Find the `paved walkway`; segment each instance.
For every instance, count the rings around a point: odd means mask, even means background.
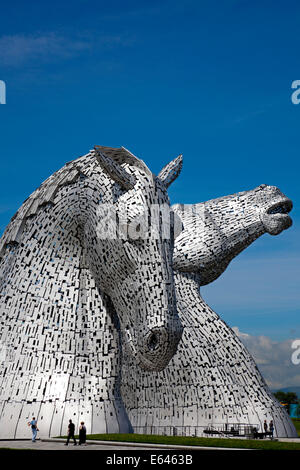
[[[0,448],[26,449],[49,450],[77,450],[117,450],[121,451],[125,450],[155,450],[153,451],[178,450],[192,451],[199,450],[218,450],[222,451],[227,450],[235,450],[236,449],[228,449],[214,447],[186,446],[155,444],[128,443],[101,441],[90,441],[84,446],[74,446],[72,442],[67,446],[65,446],[65,440],[61,439],[50,438],[48,439],[39,439],[34,443],[30,440],[0,440]]]
[[[156,451],[171,450],[183,450],[187,451],[206,450],[217,450],[221,451],[226,450],[249,450],[247,449],[230,449],[215,447],[193,446],[187,446],[155,444],[131,443],[127,443],[107,441],[88,441],[87,445],[83,446],[74,446],[71,441],[68,446],[65,446],[65,439],[49,438],[47,439],[38,439],[34,444],[30,439],[18,440],[0,440],[0,448],[23,449],[52,450],[67,450],[65,451],[74,450],[78,451],[93,450],[117,450],[121,451],[134,450],[152,450]],[[277,438],[278,441],[287,442],[295,442],[300,443],[300,438]]]
[[[127,446],[126,444],[108,445],[104,442],[92,444],[90,444],[83,446],[74,446],[72,442],[67,446],[63,444],[65,444],[65,440],[47,440],[39,439],[34,443],[30,440],[16,440],[0,441],[0,448],[26,449],[47,450],[77,450],[81,451],[88,450],[132,450],[136,449],[141,450],[148,450],[148,448],[142,447],[138,447]]]
[[[300,443],[300,438],[275,438],[279,441],[284,442],[291,442]]]

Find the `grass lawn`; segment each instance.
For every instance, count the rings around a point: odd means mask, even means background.
[[[87,435],[88,440],[114,441],[123,442],[131,442],[178,445],[199,446],[214,447],[259,449],[266,450],[300,450],[300,443],[286,442],[277,442],[266,439],[262,440],[238,439],[213,438],[170,436],[146,435],[137,434],[97,434],[93,435]]]
[[[94,435],[87,435],[88,440],[114,441],[121,442],[151,443],[156,444],[198,446],[228,448],[242,448],[268,450],[300,450],[300,443],[286,442],[278,442],[267,439],[261,440],[239,439],[229,438],[231,439],[217,438],[170,436],[147,435],[135,434],[96,434]],[[300,438],[300,419],[293,418],[292,420]],[[66,436],[62,438],[66,439]]]

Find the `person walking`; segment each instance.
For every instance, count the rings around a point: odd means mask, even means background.
[[[79,445],[83,444],[86,445],[86,428],[83,421],[82,423],[81,421],[79,429]]]
[[[38,430],[37,425],[37,421],[35,417],[33,417],[31,422],[28,422],[28,426],[31,426],[32,434],[32,442],[36,442],[37,432]]]
[[[65,445],[68,445],[71,438],[73,439],[74,445],[77,445],[76,439],[74,433],[75,435],[75,426],[71,419],[70,418],[68,428],[67,443],[66,441]]]
[[[268,421],[264,420],[264,425],[263,423],[264,428],[264,432],[267,433],[268,431],[268,427],[267,422]]]

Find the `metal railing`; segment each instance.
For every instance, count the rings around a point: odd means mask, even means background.
[[[220,424],[215,423],[213,424],[209,424],[205,426],[153,426],[149,425],[141,426],[134,426],[133,428],[135,433],[140,434],[172,436],[201,437],[211,437],[215,436],[222,437],[238,437],[249,438],[254,437],[255,433],[259,428],[259,424],[235,423]]]

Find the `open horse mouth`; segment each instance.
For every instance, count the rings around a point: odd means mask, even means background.
[[[285,199],[287,200],[283,200],[274,204],[267,210],[267,214],[287,214],[292,210],[293,206],[293,204],[291,200],[289,199]]]
[[[288,228],[292,225],[292,220],[288,213],[293,209],[293,204],[291,200],[287,198],[284,198],[272,204],[264,213],[262,217],[262,221],[267,232],[273,235],[277,235],[282,231]]]

